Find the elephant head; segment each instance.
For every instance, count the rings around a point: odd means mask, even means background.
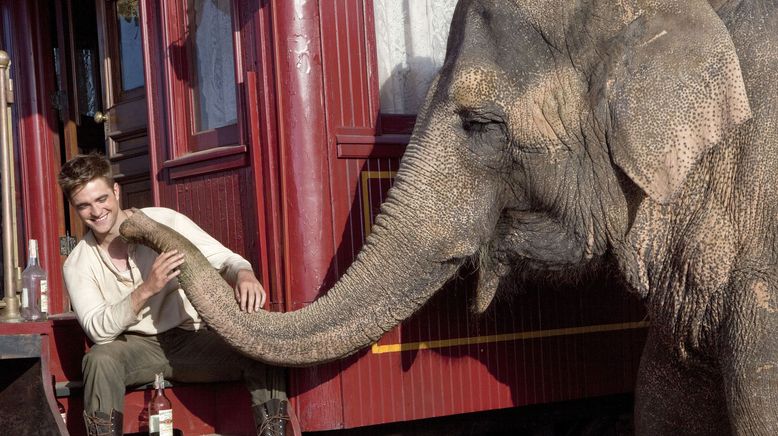
[[[419,309],[466,262],[479,265],[479,311],[487,308],[496,288],[517,269],[560,271],[615,258],[632,285],[639,289],[647,285],[638,250],[630,240],[633,222],[642,208],[657,208],[694,193],[685,183],[698,161],[734,126],[751,117],[734,46],[723,23],[706,1],[572,1],[461,0],[454,13],[445,63],[432,84],[389,195],[357,259],[328,293],[303,309],[287,313],[244,314],[233,304],[230,290],[214,291],[218,276],[188,254],[188,273],[182,268],[180,282],[205,320],[234,346],[251,357],[268,363],[297,366],[337,359],[368,345]],[[122,225],[121,233],[131,240],[152,240],[158,249],[181,248],[174,236],[137,212]]]

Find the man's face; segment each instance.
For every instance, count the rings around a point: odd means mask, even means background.
[[[112,231],[116,225],[120,208],[118,200],[119,192],[119,187],[116,182],[111,188],[104,178],[98,178],[89,182],[81,189],[73,194],[70,199],[70,203],[75,209],[86,226],[91,229],[97,238],[101,239]]]

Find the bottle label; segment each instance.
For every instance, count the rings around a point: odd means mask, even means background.
[[[162,436],[173,436],[173,413],[172,409],[168,409],[164,410],[160,410],[158,415],[159,435]]]
[[[43,313],[48,313],[48,297],[46,293],[42,293],[40,299],[40,311]]]
[[[160,429],[159,428],[159,414],[155,414],[150,416],[149,421],[149,432],[152,433],[159,433]]]
[[[21,303],[21,307],[25,309],[30,307],[29,306],[29,292],[27,288],[23,288],[22,290]]]

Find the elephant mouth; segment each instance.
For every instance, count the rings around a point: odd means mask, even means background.
[[[494,233],[489,243],[484,245],[472,259],[478,271],[478,285],[472,310],[479,314],[486,311],[497,294],[504,288],[515,289],[518,284],[540,277],[558,282],[565,282],[575,283],[603,269],[605,254],[595,242],[593,231],[583,232],[587,237],[580,237],[577,232],[570,231],[545,214],[518,210],[505,210],[496,226]]]
[[[513,210],[507,210],[502,215],[496,226],[491,245],[494,256],[499,263],[519,263],[529,268],[544,270],[559,270],[586,263],[601,254],[595,245],[594,233],[592,229],[585,231],[577,231],[571,229],[544,213]]]

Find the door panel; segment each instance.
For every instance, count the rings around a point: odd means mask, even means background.
[[[139,9],[137,0],[97,0],[96,4],[100,47],[101,71],[103,82],[103,96],[104,108],[96,118],[103,122],[105,131],[106,154],[113,164],[116,179],[122,189],[122,206],[126,208],[151,206],[152,202],[149,168],[148,136],[147,131],[148,121],[141,41]]]
[[[136,182],[127,182],[122,185],[121,198],[122,204],[141,204],[148,205],[152,203],[150,180],[147,178]]]

